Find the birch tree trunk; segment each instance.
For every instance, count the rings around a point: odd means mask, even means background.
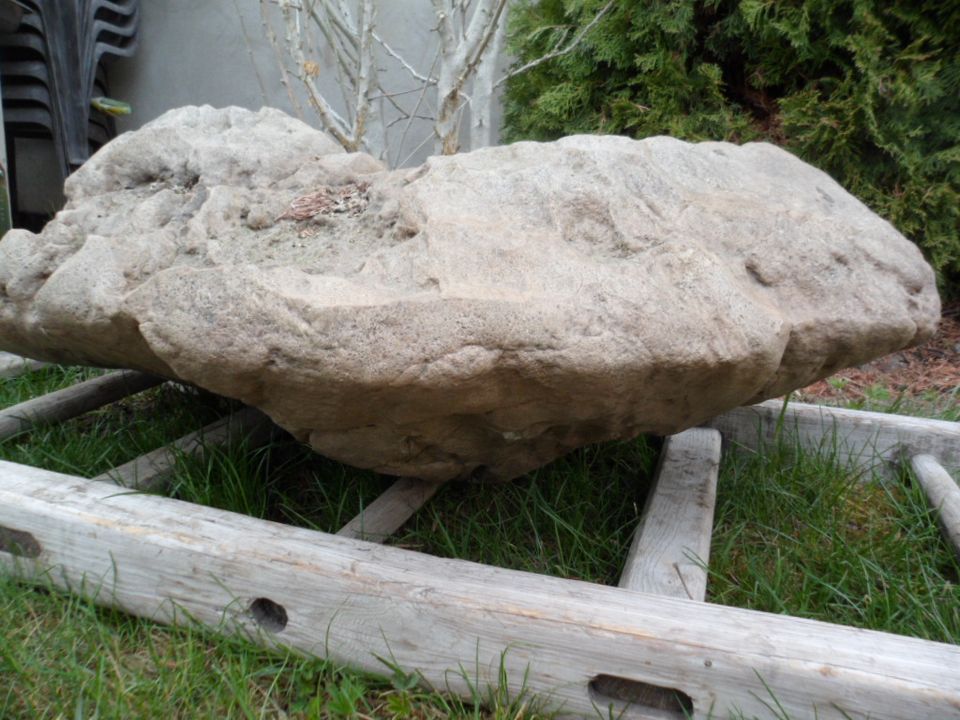
[[[502,17],[496,29],[487,52],[483,54],[474,78],[470,108],[470,149],[492,146],[496,142],[493,114],[499,67],[506,40],[506,19]]]
[[[465,111],[471,112],[468,139],[470,150],[494,143],[493,110],[497,89],[507,78],[572,51],[616,1],[610,0],[591,22],[566,44],[559,44],[537,60],[503,74],[497,73],[506,38],[506,16],[510,0],[430,0],[435,25],[424,33],[436,50],[431,68],[418,68],[385,39],[377,25],[377,0],[260,0],[264,31],[280,62],[281,81],[287,88],[295,107],[299,105],[287,79],[296,76],[321,125],[348,151],[364,150],[385,161],[392,154],[395,164],[403,164],[432,140],[435,153],[450,154],[460,151],[461,127]],[[322,74],[335,75],[343,103],[325,95],[318,81]],[[414,82],[412,90],[384,86],[384,79],[392,69],[394,83],[398,75]],[[430,121],[431,134],[417,142],[410,132],[416,122]],[[283,37],[274,30],[271,19],[279,11]],[[399,138],[397,147],[390,149],[391,137]],[[401,130],[390,132],[393,125],[402,125]],[[332,62],[321,63],[320,58],[332,58]],[[407,145],[415,146],[408,154]]]

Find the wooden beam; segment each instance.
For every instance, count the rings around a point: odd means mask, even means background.
[[[525,688],[573,715],[593,715],[597,706],[619,708],[623,700],[604,696],[602,678],[615,678],[637,686],[674,689],[679,699],[673,710],[632,705],[623,718],[692,718],[725,717],[735,710],[766,718],[775,703],[794,719],[845,717],[876,720],[955,717],[960,711],[960,647],[795,618],[666,597],[451,560],[287,526],[151,495],[119,492],[108,484],[0,461],[0,527],[6,531],[0,564],[15,574],[91,595],[95,600],[153,620],[203,623],[216,631],[244,633],[261,642],[286,646],[374,672],[387,672],[380,657],[422,674],[425,683],[460,694],[499,685],[502,670],[508,694]]]
[[[430,482],[413,478],[402,478],[392,485],[337,532],[338,536],[377,542],[382,542],[395,532],[436,493],[442,483]]]
[[[48,365],[48,363],[19,356],[11,353],[0,351],[0,378],[13,378],[25,373],[39,369]]]
[[[792,402],[784,409],[783,402],[771,400],[755,405],[734,409],[714,419],[708,425],[720,431],[726,440],[752,450],[771,447],[775,441],[779,426],[785,431],[788,442],[798,442],[804,449],[834,452],[840,461],[849,462],[865,471],[894,472],[909,458],[918,454],[929,454],[939,458],[944,466],[951,469],[960,468],[960,423],[881,413],[852,410]]]
[[[0,411],[0,441],[32,427],[37,423],[63,421],[162,383],[163,379],[134,371],[125,370],[111,373],[26,401]]]
[[[174,470],[179,456],[200,454],[208,447],[227,444],[246,437],[252,449],[268,441],[274,426],[264,414],[254,408],[245,408],[214,422],[195,432],[185,435],[169,445],[157,449],[97,476],[93,480],[113,482],[126,487],[152,492],[159,491],[166,483]]]
[[[666,438],[652,487],[632,543],[619,584],[622,588],[701,601],[705,600],[707,580],[706,565],[709,559],[721,446],[721,434],[714,429],[694,428]]]
[[[922,454],[911,458],[912,469],[930,504],[937,514],[943,534],[952,545],[959,558],[960,556],[960,487],[934,456]]]

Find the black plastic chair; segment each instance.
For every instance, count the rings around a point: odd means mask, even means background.
[[[32,128],[49,132],[55,144],[64,177],[82,164],[96,148],[116,133],[112,118],[91,108],[91,98],[108,94],[104,63],[113,57],[129,57],[135,52],[138,40],[139,0],[20,0],[25,10],[17,33],[0,36],[0,71],[2,75],[5,122],[14,136],[33,133]]]
[[[0,19],[18,16],[19,22],[15,32],[0,34],[0,77],[7,147],[10,190],[16,207],[16,138],[44,138],[53,142],[61,173],[64,179],[116,133],[113,117],[91,108],[91,99],[109,94],[105,65],[113,58],[132,56],[137,48],[140,12],[138,0],[0,0],[0,4],[16,4],[15,12],[0,15]]]

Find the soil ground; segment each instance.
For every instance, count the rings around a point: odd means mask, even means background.
[[[922,345],[894,353],[862,366],[843,370],[831,377],[813,384],[795,393],[795,398],[804,402],[843,403],[867,401],[879,391],[912,400],[929,400],[960,394],[960,301],[945,305],[940,326],[934,337]]]

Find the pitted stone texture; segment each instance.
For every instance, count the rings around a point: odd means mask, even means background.
[[[110,143],[67,181],[68,206],[39,235],[13,230],[0,243],[0,348],[48,360],[135,368],[174,377],[254,405],[326,456],[386,473],[440,479],[459,477],[512,478],[583,444],[644,433],[675,433],[735,406],[779,395],[853,365],[922,341],[934,332],[940,310],[933,274],[916,247],[819,171],[771,145],[689,144],[668,138],[572,137],[550,144],[523,143],[430,160],[418,169],[387,172],[368,155],[343,153],[325,135],[274,110],[249,111],[182,108]]]

